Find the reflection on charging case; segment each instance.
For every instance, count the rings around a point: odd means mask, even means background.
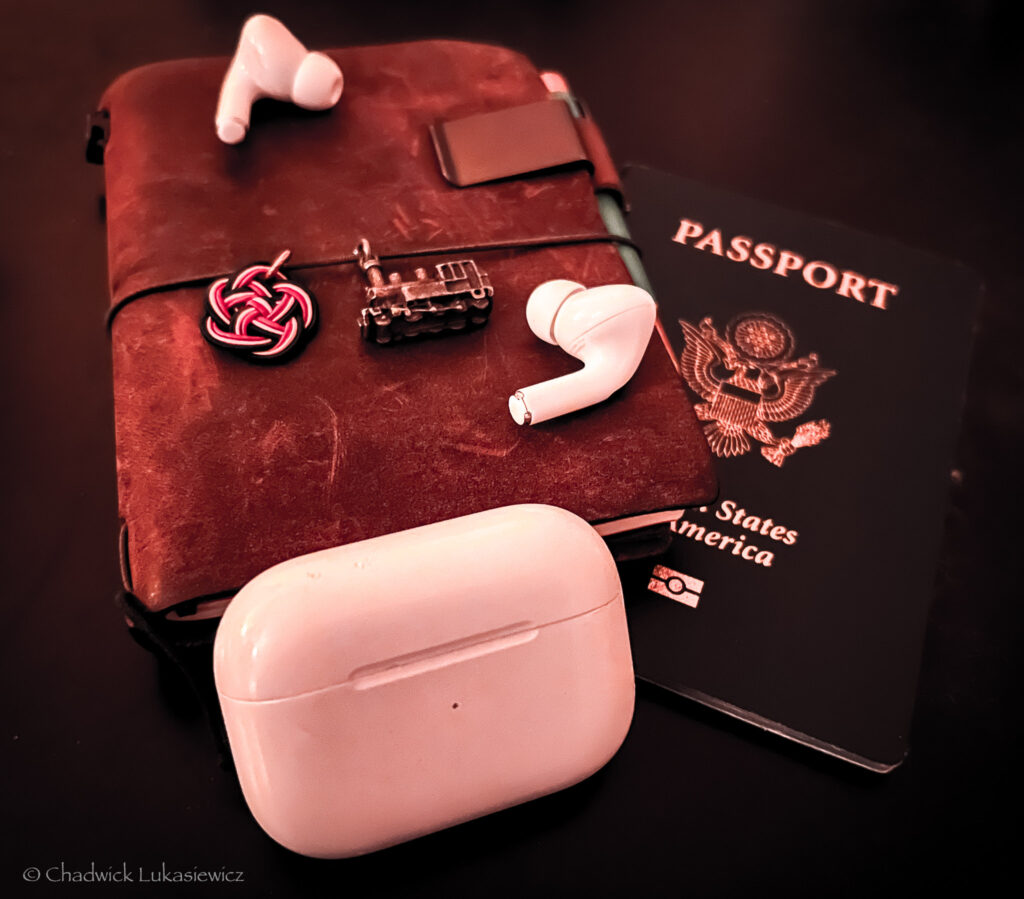
[[[373,851],[567,787],[594,773],[612,757],[626,735],[633,713],[634,683],[621,588],[612,557],[599,535],[578,516],[550,506],[519,504],[306,555],[280,564],[252,579],[231,602],[217,631],[214,675],[242,791],[255,818],[271,837],[296,852],[322,858],[347,857]]]

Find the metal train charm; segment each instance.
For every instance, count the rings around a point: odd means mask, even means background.
[[[360,333],[365,340],[383,345],[427,335],[468,330],[483,326],[488,320],[493,304],[493,289],[486,273],[479,270],[473,260],[445,261],[435,266],[435,274],[432,278],[425,268],[416,268],[414,280],[403,281],[398,273],[392,272],[385,280],[379,258],[373,254],[368,241],[364,238],[355,249],[357,262],[369,282],[366,292],[367,304],[361,311],[359,319]]]

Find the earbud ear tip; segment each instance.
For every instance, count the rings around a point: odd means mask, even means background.
[[[299,66],[293,82],[292,95],[293,102],[302,107],[311,110],[325,110],[331,108],[338,102],[343,90],[343,75],[337,64],[323,53],[311,52],[303,60]]]
[[[531,292],[526,305],[526,316],[530,329],[538,338],[552,345],[558,344],[553,335],[554,322],[558,310],[571,295],[586,288],[580,283],[565,279],[557,279],[542,283]]]

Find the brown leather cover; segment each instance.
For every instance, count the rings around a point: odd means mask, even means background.
[[[214,135],[213,114],[227,58],[161,63],[128,72],[102,98],[112,127],[105,157],[111,294],[117,310],[112,326],[119,504],[126,525],[127,585],[149,609],[160,610],[191,599],[232,591],[269,565],[299,554],[509,503],[552,502],[595,522],[709,500],[716,487],[705,441],[673,368],[656,336],[634,380],[607,403],[531,429],[513,424],[506,399],[517,388],[573,370],[578,363],[530,333],[523,313],[528,292],[543,279],[568,277],[593,285],[629,280],[614,244],[558,244],[567,235],[604,230],[587,172],[558,172],[465,189],[452,188],[440,174],[428,128],[437,121],[544,99],[546,92],[529,60],[502,48],[446,41],[331,50],[345,74],[345,91],[336,109],[318,114],[265,100],[257,105],[246,141],[227,147]],[[365,285],[356,266],[344,263],[362,236],[389,257],[446,247],[550,239],[555,246],[471,253],[495,286],[495,306],[489,325],[474,333],[380,348],[361,342],[356,323]],[[300,356],[280,367],[255,366],[212,347],[199,334],[206,280],[273,257],[287,247],[294,254],[284,268],[314,292],[320,305],[320,330]],[[446,256],[385,263],[405,274]]]

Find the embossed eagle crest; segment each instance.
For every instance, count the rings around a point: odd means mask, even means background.
[[[681,372],[691,389],[706,401],[695,405],[697,416],[706,423],[703,429],[713,452],[720,457],[742,456],[752,448],[750,437],[761,443],[761,455],[779,468],[798,448],[816,445],[830,436],[830,423],[824,419],[801,423],[790,437],[776,437],[767,424],[788,421],[804,413],[812,404],[817,387],[837,372],[821,367],[816,353],[792,360],[796,342],[791,329],[777,316],[760,311],[740,314],[726,325],[724,337],[718,333],[709,316],[696,327],[680,318],[685,344],[680,360]]]

